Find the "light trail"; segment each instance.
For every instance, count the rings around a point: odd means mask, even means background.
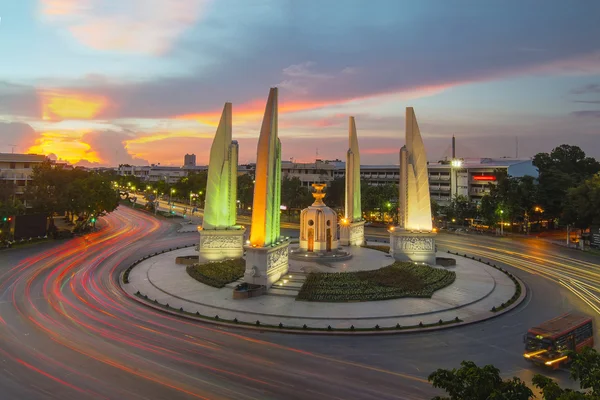
[[[472,243],[467,245],[448,239],[441,239],[438,243],[459,252],[487,259],[491,261],[501,262],[510,266],[545,278],[554,281],[570,291],[587,304],[592,310],[600,315],[600,265],[582,260],[578,260],[558,255],[550,254],[545,255],[535,251],[531,254],[509,250],[497,246],[489,246]]]

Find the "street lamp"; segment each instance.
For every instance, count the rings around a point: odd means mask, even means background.
[[[504,226],[503,219],[503,210],[500,210],[501,218],[501,236],[503,236],[503,224]]]
[[[176,190],[173,188],[172,188],[169,193],[169,203],[171,203],[171,199],[173,193],[174,194]]]

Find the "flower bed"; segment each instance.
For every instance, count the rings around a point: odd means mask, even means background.
[[[431,297],[434,292],[447,286],[454,282],[456,276],[455,272],[431,267],[426,265],[420,265],[404,262],[395,262],[395,263],[377,270],[352,272],[328,273],[313,273],[309,274],[297,297],[297,300],[331,302],[364,301],[385,300],[406,297]]]
[[[242,277],[243,277],[245,269],[245,261],[241,258],[203,264],[196,264],[186,267],[187,273],[193,278],[200,282],[216,288],[222,288],[227,284],[235,281]]]

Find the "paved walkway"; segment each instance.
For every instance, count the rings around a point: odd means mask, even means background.
[[[493,306],[498,306],[512,297],[515,291],[515,285],[505,274],[487,265],[460,257],[456,267],[450,267],[458,274],[455,283],[434,293],[431,299],[408,298],[371,302],[331,303],[295,301],[294,297],[278,292],[279,286],[272,287],[270,295],[244,300],[232,300],[232,284],[220,289],[210,287],[195,280],[186,273],[185,266],[175,264],[175,256],[196,254],[192,247],[166,253],[153,257],[139,264],[129,274],[129,284],[122,285],[129,294],[138,292],[178,310],[181,306],[186,311],[212,317],[217,315],[221,318],[252,323],[259,319],[262,324],[276,325],[282,323],[286,326],[306,326],[326,328],[329,324],[334,328],[372,328],[376,325],[387,327],[398,325],[407,326],[432,323],[459,318],[467,323],[488,318],[494,315],[490,310]],[[363,269],[376,269],[391,263],[392,259],[382,252],[363,248],[353,248],[354,257],[350,260],[326,265],[290,260],[289,281],[302,280],[302,276],[313,270],[333,272]],[[293,285],[297,291],[302,283]]]

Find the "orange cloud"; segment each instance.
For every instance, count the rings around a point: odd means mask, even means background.
[[[75,163],[82,160],[87,160],[91,162],[100,162],[101,160],[98,154],[93,150],[89,144],[81,140],[84,135],[90,131],[85,130],[79,131],[46,131],[40,133],[40,137],[36,139],[35,144],[28,149],[28,153],[34,153],[47,155],[52,153],[57,155],[61,159],[65,160],[71,163]]]
[[[399,148],[392,148],[386,147],[388,148],[373,148],[369,149],[369,148],[365,149],[361,149],[361,153],[366,154],[381,155],[390,154],[394,154],[399,152]]]
[[[65,119],[93,119],[108,106],[108,100],[104,97],[72,93],[68,93],[57,91],[41,91],[40,95],[42,104],[42,119],[48,121],[59,121]]]
[[[121,51],[148,54],[161,54],[168,50],[173,42],[190,26],[197,21],[209,0],[132,0],[39,0],[42,14],[51,22],[55,22],[60,28],[68,30],[75,39],[84,45],[97,50],[110,51]]]
[[[89,2],[84,0],[41,0],[41,10],[42,14],[46,15],[55,16],[61,16],[65,15],[74,14]]]
[[[265,110],[266,100],[261,98],[233,107],[233,119],[235,124],[242,124],[248,122],[253,122],[262,119]],[[289,102],[282,102],[279,104],[278,111],[280,114],[311,110],[328,106],[332,104],[336,104],[339,102],[325,101],[301,101],[297,102],[291,101]],[[217,127],[220,120],[222,110],[203,113],[179,115],[174,119],[195,120],[206,125]]]

